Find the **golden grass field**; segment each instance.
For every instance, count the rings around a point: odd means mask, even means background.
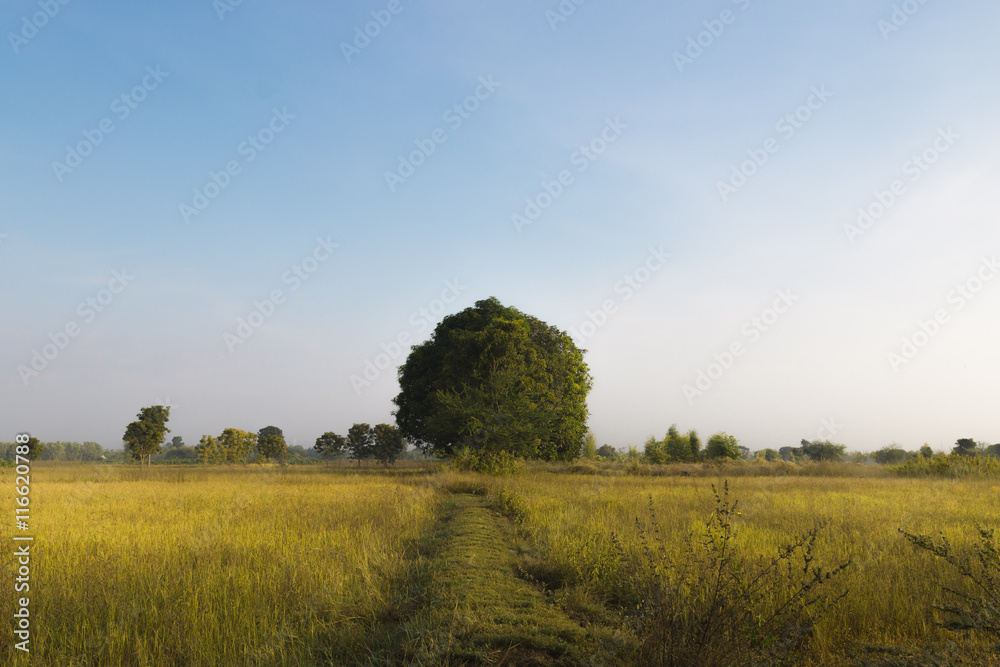
[[[378,615],[393,581],[403,573],[405,543],[429,528],[436,494],[431,486],[409,484],[394,476],[332,474],[316,468],[156,468],[144,470],[128,466],[49,466],[34,464],[32,480],[32,526],[38,544],[33,565],[33,665],[181,665],[312,664],[314,653],[338,641],[355,641],[358,637],[336,635],[345,618]],[[3,470],[4,503],[12,508],[13,471]],[[0,661],[9,664],[15,652],[6,641]],[[4,609],[11,608],[11,586],[3,586]]]
[[[737,540],[756,553],[772,556],[778,547],[822,521],[827,522],[818,539],[819,553],[831,566],[850,559],[851,565],[836,585],[851,591],[829,616],[820,622],[814,644],[817,657],[839,665],[844,647],[860,645],[916,647],[926,642],[937,643],[957,640],[956,634],[934,626],[931,607],[940,597],[941,581],[961,586],[934,558],[913,548],[898,532],[899,527],[915,533],[943,533],[957,545],[971,546],[974,525],[1000,526],[1000,485],[991,480],[956,480],[805,476],[768,477],[758,476],[730,479],[730,495],[738,500],[742,518]],[[721,479],[700,477],[582,476],[544,474],[525,474],[504,483],[522,498],[526,509],[524,525],[550,561],[571,571],[580,582],[609,590],[625,573],[618,571],[609,534],[616,532],[628,546],[635,547],[637,523],[648,529],[650,496],[662,530],[669,532],[678,546],[686,533],[708,517],[715,505],[711,484],[721,485]],[[974,637],[970,644],[986,646]]]
[[[219,665],[452,664],[501,662],[509,652],[489,652],[504,641],[500,625],[478,633],[474,648],[468,613],[461,634],[447,613],[426,613],[442,599],[440,587],[470,586],[461,599],[474,609],[477,582],[453,577],[463,561],[440,550],[518,554],[528,572],[543,573],[531,585],[549,584],[556,592],[523,602],[525,610],[560,607],[561,620],[586,617],[605,646],[621,646],[621,654],[604,651],[603,663],[627,662],[628,631],[614,627],[613,614],[594,610],[630,577],[610,538],[614,532],[625,551],[638,549],[638,530],[649,529],[650,496],[666,543],[677,543],[714,509],[713,484],[722,484],[719,476],[628,476],[619,466],[572,472],[569,466],[533,466],[513,477],[491,478],[428,467],[388,471],[317,466],[245,467],[76,465],[35,463],[32,470],[32,631],[30,663],[5,640],[0,653],[2,664],[49,665]],[[816,664],[848,664],[846,655],[896,655],[954,643],[963,656],[976,656],[990,645],[986,638],[936,628],[932,608],[943,583],[957,582],[932,556],[911,547],[898,532],[944,533],[958,545],[970,545],[975,525],[1000,526],[996,481],[888,478],[878,469],[869,476],[730,476],[731,496],[741,501],[737,541],[752,552],[769,555],[798,534],[825,521],[817,545],[821,560],[853,563],[835,585],[850,593],[819,625],[809,659]],[[459,512],[469,490],[492,498],[504,491],[506,518],[469,505],[467,527],[495,520],[483,546],[464,533],[450,532],[441,512]],[[4,549],[1,605],[7,619],[14,604],[11,549]],[[13,469],[0,469],[0,502],[13,509]],[[436,653],[418,652],[432,630],[449,646]],[[571,643],[572,631],[552,631]],[[504,603],[492,597],[490,614]]]

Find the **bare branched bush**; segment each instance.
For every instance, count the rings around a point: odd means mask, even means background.
[[[943,534],[937,543],[930,536],[912,534],[900,529],[905,538],[918,549],[926,551],[945,561],[966,583],[966,590],[942,585],[947,601],[934,607],[945,614],[945,620],[938,625],[954,630],[979,630],[1000,638],[1000,555],[994,539],[994,530],[977,527],[979,542],[973,546],[972,553],[958,551]]]
[[[816,563],[816,541],[823,524],[811,529],[770,558],[746,556],[736,545],[737,502],[730,500],[727,482],[721,494],[712,486],[717,506],[705,524],[688,535],[680,557],[669,558],[670,549],[660,531],[656,510],[650,497],[651,530],[642,530],[640,552],[627,557],[621,549],[622,558],[632,558],[642,599],[631,621],[639,643],[636,663],[646,665],[685,666],[786,665],[806,647],[818,619],[847,594],[846,590],[837,594],[827,593],[828,585],[850,565],[844,562],[827,571]]]

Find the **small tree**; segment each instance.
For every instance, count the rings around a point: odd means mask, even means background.
[[[797,457],[801,457],[802,453],[801,448],[796,448],[788,446],[780,447],[778,451],[781,458],[786,461],[795,461]]]
[[[247,463],[257,443],[257,435],[252,433],[233,428],[226,428],[217,440],[217,443],[225,453],[226,461],[235,462]]]
[[[226,453],[219,444],[215,437],[207,435],[203,435],[198,445],[194,446],[201,463],[210,464],[216,464],[225,462],[226,458]]]
[[[287,458],[288,451],[286,442],[281,429],[275,426],[267,426],[260,430],[257,435],[257,448],[260,456],[267,460],[275,460],[283,463]]]
[[[693,429],[688,432],[687,437],[689,442],[691,454],[691,461],[700,461],[702,457],[702,444],[696,430]]]
[[[165,425],[169,419],[170,407],[157,405],[141,409],[138,415],[138,420],[129,424],[123,437],[124,446],[134,459],[149,465],[151,456],[160,452],[165,438],[165,434],[171,432]]]
[[[976,441],[971,438],[963,438],[957,440],[953,452],[954,454],[962,456],[971,456],[976,453],[977,445]]]
[[[676,424],[672,424],[668,430],[667,436],[664,441],[664,449],[668,460],[674,462],[687,462],[693,460],[691,447],[689,437],[680,434]]]
[[[184,446],[183,438],[180,436],[174,436],[171,440],[169,448],[179,448]]]
[[[371,452],[376,459],[385,466],[393,464],[399,456],[406,451],[406,442],[399,430],[396,426],[385,424],[379,424],[374,427],[371,436]]]
[[[932,458],[934,454],[933,450],[929,444],[925,443],[920,449],[920,455],[924,458],[928,459]]]
[[[877,463],[885,465],[890,464],[897,464],[905,462],[908,457],[908,453],[895,443],[882,448],[872,454],[872,459]]]
[[[650,463],[661,464],[667,462],[667,456],[664,447],[664,443],[657,440],[654,436],[650,436],[644,444],[643,457]]]
[[[770,448],[766,448],[756,452],[755,457],[769,462],[774,461],[780,460],[782,458],[777,450]]]
[[[597,458],[597,453],[596,440],[593,431],[588,431],[584,439],[582,455],[582,458],[592,460]]]
[[[30,436],[26,445],[28,448],[28,458],[33,461],[39,459],[44,451],[44,447],[36,437]]]
[[[326,432],[317,438],[313,448],[316,452],[325,457],[330,458],[334,458],[342,454],[345,450],[347,446],[347,442],[344,437],[333,432]]]
[[[373,434],[370,426],[366,423],[356,423],[349,429],[347,437],[347,447],[350,452],[350,458],[357,460],[359,468],[362,459],[370,458],[372,454]]]
[[[597,455],[602,458],[609,459],[617,459],[620,455],[617,449],[612,446],[608,444],[603,444],[597,451]]]
[[[724,432],[713,434],[706,444],[705,456],[709,459],[737,459],[741,457],[741,453],[739,443],[735,437]]]
[[[816,461],[840,461],[846,454],[846,445],[833,443],[828,440],[820,441],[810,441],[803,439],[801,442],[801,452],[811,460]]]

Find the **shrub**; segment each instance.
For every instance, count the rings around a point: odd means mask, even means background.
[[[994,531],[977,526],[980,542],[973,547],[974,556],[958,553],[950,542],[942,535],[939,544],[927,535],[915,535],[900,529],[905,538],[917,548],[929,552],[951,566],[969,585],[970,591],[962,591],[946,586],[942,587],[949,601],[934,608],[945,613],[948,619],[938,625],[954,630],[977,630],[987,632],[1000,640],[1000,554],[994,540]]]
[[[922,456],[910,458],[904,464],[887,468],[893,473],[901,476],[918,477],[930,476],[956,478],[975,477],[995,477],[1000,476],[1000,460],[987,457],[977,457],[953,454],[949,455],[937,454],[928,459]]]
[[[713,485],[717,506],[708,521],[688,537],[680,557],[674,562],[663,562],[669,547],[660,533],[651,497],[652,533],[642,532],[640,552],[630,564],[643,599],[631,621],[639,643],[635,662],[645,665],[697,665],[705,667],[756,664],[776,664],[801,652],[808,643],[817,620],[846,594],[830,595],[825,592],[828,583],[845,570],[849,563],[842,563],[827,572],[815,564],[817,535],[822,525],[807,532],[771,558],[748,558],[737,549],[734,541],[738,502],[729,500],[728,482],[720,496]],[[619,545],[621,557],[628,559]]]

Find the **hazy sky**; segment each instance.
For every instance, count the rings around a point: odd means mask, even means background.
[[[194,445],[203,434],[278,425],[290,442],[309,447],[321,432],[389,421],[406,342],[425,340],[441,317],[492,296],[574,334],[592,370],[591,424],[600,443],[637,444],[675,422],[684,430],[729,431],[751,449],[798,444],[800,439],[829,438],[861,451],[888,445],[950,447],[960,436],[1000,443],[1000,186],[999,6],[994,0],[905,0],[649,2],[493,2],[184,0],[128,3],[15,0],[0,8],[0,369],[0,441],[26,430],[44,440],[92,440],[119,448],[125,427],[145,405],[170,403],[172,432]]]

